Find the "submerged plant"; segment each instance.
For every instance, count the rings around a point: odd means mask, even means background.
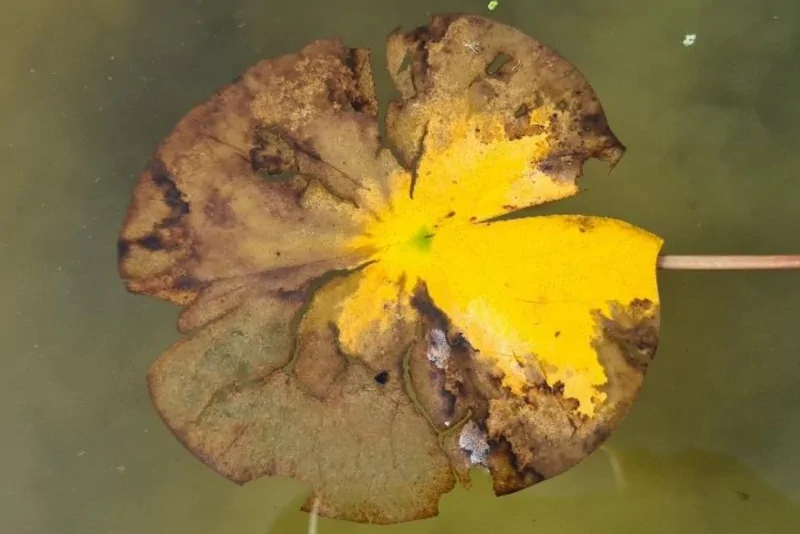
[[[119,242],[120,271],[129,291],[158,297],[183,306],[177,326],[185,335],[153,364],[147,377],[153,403],[166,424],[189,451],[225,477],[241,483],[266,475],[290,476],[311,485],[309,501],[322,516],[362,522],[393,523],[436,515],[439,498],[459,482],[468,486],[471,466],[488,468],[497,495],[514,492],[565,471],[593,451],[620,422],[636,397],[658,341],[659,309],[656,271],[662,239],[619,220],[580,216],[498,218],[528,207],[576,195],[583,162],[593,157],[614,165],[624,153],[591,87],[575,68],[549,48],[511,28],[477,16],[435,16],[429,26],[389,35],[387,66],[401,97],[387,107],[385,144],[378,136],[378,112],[368,51],[330,40],[315,41],[294,55],[262,61],[183,117],[158,149],[137,184]]]

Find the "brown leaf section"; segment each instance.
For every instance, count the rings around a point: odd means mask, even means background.
[[[608,397],[591,419],[577,417],[569,399],[564,399],[562,388],[548,386],[544,374],[528,377],[529,386],[522,397],[512,395],[501,383],[497,370],[479,359],[466,339],[450,325],[445,315],[435,307],[422,288],[415,297],[414,304],[424,318],[427,341],[418,344],[410,360],[410,375],[416,397],[431,423],[441,434],[441,442],[463,484],[469,485],[469,466],[481,466],[489,470],[493,478],[495,494],[502,495],[512,493],[564,472],[594,451],[624,419],[639,391],[647,368],[655,353],[658,340],[659,315],[656,307],[648,301],[638,300],[625,305],[617,304],[610,318],[597,313],[597,332],[594,345],[609,380],[604,389]]]
[[[214,281],[301,268],[306,277],[317,276],[332,269],[355,266],[364,258],[345,252],[345,242],[358,233],[374,209],[389,199],[388,176],[398,168],[393,158],[379,146],[376,117],[377,110],[368,51],[348,48],[336,41],[318,41],[306,47],[298,54],[261,62],[186,115],[160,145],[136,186],[118,245],[120,271],[129,291],[154,295],[179,304],[187,304]]]
[[[390,102],[387,114],[388,137],[403,165],[413,170],[427,145],[447,146],[451,140],[444,138],[431,139],[428,125],[431,118],[451,109],[459,109],[458,103],[466,99],[471,110],[500,117],[504,122],[508,140],[545,132],[553,145],[548,159],[536,163],[532,171],[563,182],[573,182],[581,176],[583,162],[591,158],[598,158],[614,166],[625,150],[608,126],[603,109],[593,89],[577,69],[553,50],[514,28],[473,15],[436,15],[430,25],[405,33],[398,30],[389,36],[387,52],[389,72],[403,99]],[[530,115],[541,109],[551,109],[545,123],[531,124]],[[510,205],[506,211],[524,207]],[[434,135],[447,135],[446,131]]]
[[[436,515],[439,496],[453,488],[454,478],[447,458],[438,445],[436,434],[421,416],[404,390],[402,363],[406,348],[398,345],[383,357],[394,362],[380,378],[369,366],[338,351],[330,318],[338,302],[336,290],[318,292],[307,312],[300,309],[306,296],[301,293],[267,293],[253,296],[236,311],[172,346],[150,369],[149,383],[153,401],[164,421],[191,452],[227,478],[242,483],[265,475],[289,476],[309,484],[319,500],[321,515],[361,522],[392,523]]]

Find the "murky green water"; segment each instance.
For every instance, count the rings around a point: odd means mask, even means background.
[[[28,0],[5,7],[0,22],[0,253],[3,366],[0,381],[2,448],[0,531],[11,533],[306,533],[308,517],[297,510],[305,495],[302,485],[284,480],[263,480],[240,488],[220,478],[187,454],[160,423],[150,405],[143,378],[148,365],[177,335],[173,326],[177,309],[156,300],[126,295],[115,271],[115,240],[133,183],[158,141],[185,112],[258,59],[290,52],[316,37],[340,36],[352,45],[382,49],[384,36],[394,27],[424,24],[430,12],[466,11],[486,13],[485,1],[293,2],[199,0]],[[598,165],[589,166],[585,195],[561,204],[557,209],[616,216],[661,234],[673,253],[800,253],[800,182],[795,173],[800,163],[800,8],[794,0],[640,2],[633,0],[501,1],[495,16],[556,47],[582,70],[603,99],[611,124],[630,151],[610,177]],[[637,406],[609,442],[622,477],[615,479],[609,456],[600,451],[572,471],[545,484],[499,500],[491,496],[486,479],[469,492],[458,490],[444,499],[439,519],[381,529],[321,519],[318,532],[583,532],[608,533],[794,532],[800,528],[800,367],[800,273],[662,273],[663,342]],[[380,70],[379,87],[388,98],[388,78]],[[685,34],[698,34],[692,47],[682,45]]]

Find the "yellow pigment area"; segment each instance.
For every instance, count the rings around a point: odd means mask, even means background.
[[[551,150],[551,141],[545,130],[541,134],[513,140],[506,139],[504,122],[493,116],[465,113],[458,120],[451,117],[434,118],[429,123],[424,145],[424,155],[417,166],[417,178],[414,190],[414,210],[426,210],[429,222],[439,222],[443,216],[450,216],[452,222],[488,219],[522,207],[560,199],[576,194],[578,190],[574,183],[553,179],[537,171],[535,164],[548,156]],[[544,106],[530,117],[530,123],[544,127],[551,110]]]
[[[493,363],[503,373],[503,385],[520,395],[526,382],[525,368],[532,365],[552,386],[561,381],[565,397],[579,400],[578,411],[590,417],[605,397],[601,390],[607,379],[592,344],[599,334],[595,312],[608,313],[611,302],[627,305],[634,299],[648,299],[657,304],[656,261],[662,243],[659,237],[614,219],[567,216],[535,217],[487,224],[482,221],[514,209],[566,197],[578,192],[574,184],[557,181],[532,170],[537,162],[549,157],[550,143],[546,134],[508,141],[501,122],[485,116],[464,114],[464,118],[430,122],[412,199],[408,194],[412,179],[406,172],[394,176],[395,197],[364,234],[351,242],[352,249],[371,249],[375,263],[366,268],[363,286],[341,304],[356,320],[340,324],[344,340],[356,341],[365,322],[388,321],[380,303],[397,296],[398,281],[409,290],[423,280],[432,299],[483,358]],[[530,121],[545,120],[535,114]]]
[[[399,322],[408,320],[413,317],[414,312],[410,304],[410,293],[403,277],[398,275],[397,265],[387,262],[377,262],[369,265],[355,275],[359,281],[356,290],[341,301],[338,307],[335,321],[339,331],[339,343],[346,353],[358,354],[365,343],[363,336],[368,324],[378,335],[386,334]]]
[[[569,216],[547,216],[444,229],[433,239],[429,263],[418,274],[426,283],[431,298],[463,332],[470,343],[504,372],[503,384],[519,395],[526,380],[522,367],[537,364],[549,384],[564,383],[564,397],[578,399],[580,412],[590,417],[606,397],[600,389],[606,382],[606,376],[592,343],[600,335],[595,310],[609,316],[611,303],[616,302],[626,306],[636,299],[647,299],[658,305],[656,262],[662,243],[658,237],[618,220]]]

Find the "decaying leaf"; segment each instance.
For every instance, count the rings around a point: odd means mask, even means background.
[[[393,523],[437,515],[439,498],[457,483],[469,484],[469,470],[477,465],[489,469],[498,495],[516,491],[566,470],[594,450],[623,418],[638,391],[657,344],[659,311],[655,266],[662,240],[623,222],[605,218],[557,216],[495,220],[501,214],[574,195],[583,163],[593,156],[614,165],[625,150],[608,127],[600,103],[585,78],[555,52],[514,29],[476,16],[435,16],[429,26],[388,37],[388,67],[402,98],[390,104],[387,116],[388,146],[380,145],[369,52],[334,41],[317,41],[294,55],[262,61],[184,117],[157,150],[137,184],[119,242],[120,271],[129,291],[160,297],[184,306],[177,325],[186,336],[154,362],[147,377],[154,405],[169,428],[193,454],[227,478],[242,483],[266,475],[291,476],[310,485],[319,515],[362,522]]]

